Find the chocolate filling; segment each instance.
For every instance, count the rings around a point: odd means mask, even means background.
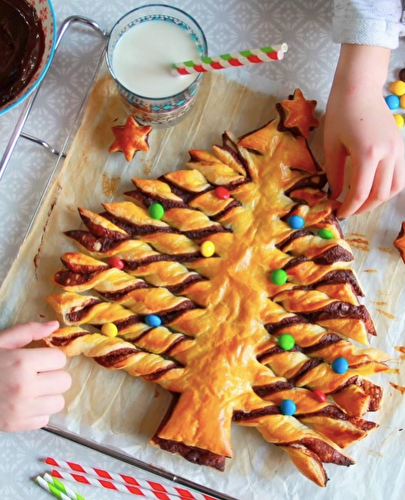
[[[320,460],[324,463],[332,463],[338,465],[349,466],[355,463],[352,459],[340,453],[325,442],[315,438],[306,437],[294,442],[282,444],[278,444],[277,446],[290,446],[295,444],[299,445],[304,446],[318,456]]]
[[[281,414],[279,407],[276,405],[270,405],[263,408],[256,409],[249,412],[239,411],[234,411],[233,415],[232,420],[236,422],[243,422],[256,419],[267,415]]]
[[[83,319],[94,306],[100,303],[101,303],[101,301],[97,299],[91,299],[89,300],[83,304],[79,310],[75,310],[75,308],[72,309],[71,312],[66,314],[66,322],[78,323],[82,322]]]
[[[169,179],[163,175],[157,179],[168,184],[173,194],[183,199],[186,204],[190,203],[193,199],[207,192],[212,190],[211,186],[203,190],[196,192],[188,190],[183,186],[179,186]]]
[[[243,168],[248,179],[251,180],[252,177],[248,162],[240,152],[237,145],[231,138],[227,132],[224,132],[222,136],[223,145],[222,149],[226,150],[230,154],[231,154],[235,161]]]
[[[123,320],[113,322],[117,328],[119,332],[124,329],[134,324],[141,323],[141,321],[140,317],[136,315],[133,315]]]
[[[114,291],[116,292],[101,292],[100,290],[96,290],[98,294],[102,296],[104,298],[110,301],[117,301],[119,300],[130,292],[134,290],[146,288],[152,288],[150,287],[152,286],[147,283],[143,282],[139,282],[120,290]]]
[[[104,238],[113,240],[117,241],[118,240],[120,241],[128,239],[128,235],[123,234],[117,231],[111,230],[93,222],[90,218],[85,215],[79,210],[80,216],[86,226],[93,235],[99,238]]]
[[[156,255],[151,255],[147,257],[141,258],[135,261],[123,260],[125,269],[131,271],[135,270],[142,266],[146,266],[152,263],[166,261],[166,262],[177,261],[176,256],[164,254],[154,254]]]
[[[172,208],[183,208],[187,209],[196,210],[183,202],[175,201],[166,199],[156,194],[152,197],[143,191],[139,188],[135,190],[123,193],[125,196],[141,201],[144,206],[149,207],[153,203],[157,202],[161,204],[166,211]]]
[[[159,438],[160,437],[155,436],[152,441],[164,450],[173,453],[177,453],[190,462],[195,464],[207,466],[214,468],[220,471],[225,471],[225,457],[200,448],[186,445],[182,443]]]
[[[35,9],[29,2],[21,0],[2,0],[0,4],[0,51],[1,55],[0,74],[0,107],[10,101],[29,84],[39,67],[45,50],[45,37],[43,27]],[[41,6],[37,6],[39,12]]]
[[[308,323],[308,321],[304,318],[300,316],[294,315],[293,316],[289,316],[284,318],[276,323],[269,323],[264,325],[264,326],[268,332],[268,333],[273,335],[277,333],[281,328],[287,327],[291,325],[304,324]]]
[[[318,310],[306,313],[301,311],[300,314],[309,320],[310,323],[316,323],[336,319],[351,319],[363,321],[364,324],[368,333],[376,336],[374,325],[368,312],[364,305],[355,305],[343,302],[335,301]]]
[[[68,269],[74,273],[83,274],[97,274],[102,271],[108,270],[109,268],[108,266],[103,264],[93,265],[85,265],[77,263],[61,257],[62,262]]]
[[[198,282],[205,281],[205,280],[206,279],[199,275],[193,275],[189,276],[183,281],[177,284],[169,286],[165,286],[166,289],[173,294],[179,294],[183,293],[185,289],[189,287],[191,285]]]
[[[110,368],[115,366],[130,358],[135,354],[142,351],[134,348],[126,347],[124,348],[120,348],[109,353],[105,355],[101,356],[94,357],[94,359],[97,363],[106,368]]]
[[[321,265],[330,265],[336,262],[350,262],[354,260],[353,254],[345,249],[338,245],[333,247],[332,247],[327,250],[320,255],[312,259],[314,263]]]
[[[263,386],[254,386],[253,389],[254,391],[259,397],[264,398],[275,393],[286,390],[292,389],[294,386],[290,382],[284,381],[279,381],[275,383]]]
[[[236,200],[232,200],[227,206],[226,208],[214,215],[210,217],[211,220],[216,221],[220,220],[221,219],[227,215],[233,208],[238,207],[243,205],[240,202]]]
[[[356,384],[359,376],[355,375],[354,376],[350,378],[336,389],[333,391],[329,392],[329,396],[330,395],[336,394],[344,390],[351,385]]]
[[[257,357],[258,361],[262,363],[267,363],[269,357],[273,356],[273,355],[285,353],[286,351],[277,345],[275,345]],[[296,344],[293,348],[288,351],[289,352],[300,352],[304,351],[298,346]]]
[[[157,379],[161,377],[165,374],[173,369],[179,368],[181,366],[175,363],[172,363],[171,365],[162,369],[158,370],[157,371],[153,373],[148,375],[144,375],[142,379],[152,382]]]
[[[323,335],[320,341],[313,345],[308,347],[304,348],[304,353],[308,354],[312,353],[327,347],[341,341],[342,340],[340,336],[334,333],[328,333],[324,335]]]
[[[97,238],[90,233],[86,231],[80,230],[71,230],[64,233],[67,236],[73,239],[89,251],[92,252],[105,253],[119,246],[122,242],[121,240],[117,241],[105,238]]]
[[[326,185],[327,181],[326,175],[320,175],[318,174],[314,176],[309,176],[299,180],[291,187],[285,191],[286,196],[290,197],[291,199],[295,199],[292,193],[295,190],[306,188],[322,189]],[[298,199],[296,200],[302,203],[302,200]]]
[[[89,334],[89,332],[87,331],[80,331],[82,332],[73,333],[69,335],[66,335],[62,337],[57,336],[53,336],[51,337],[51,341],[52,345],[59,347],[67,346],[68,345],[76,339]]]
[[[296,385],[300,378],[301,378],[310,371],[314,368],[318,366],[323,363],[323,360],[318,358],[311,358],[303,364],[295,375],[288,380],[294,385]]]
[[[334,270],[327,273],[320,279],[309,285],[295,286],[291,289],[311,290],[316,289],[321,286],[327,285],[342,284],[350,284],[354,292],[358,296],[364,296],[364,295],[352,271],[350,270]]]
[[[329,405],[316,412],[301,414],[296,418],[315,417],[319,416],[322,417],[331,418],[336,420],[347,421],[356,427],[366,432],[374,429],[377,425],[376,423],[362,419],[357,417],[353,417],[349,416],[338,408],[331,405]]]
[[[159,316],[162,322],[162,324],[167,325],[174,321],[186,311],[198,308],[195,304],[189,300],[186,300],[174,308],[165,311],[159,312]]]
[[[276,248],[277,248],[282,251],[288,246],[295,240],[299,238],[307,236],[311,236],[313,235],[309,230],[305,229],[301,229],[293,232],[285,239],[277,244],[276,243]]]
[[[54,278],[55,283],[59,284],[60,286],[65,287],[79,286],[87,283],[93,280],[101,271],[97,272],[89,273],[75,273],[66,269],[65,271],[60,271],[55,273]]]
[[[169,226],[155,226],[152,224],[146,224],[140,225],[132,223],[124,219],[119,218],[107,212],[103,212],[101,215],[117,226],[124,230],[131,237],[159,233],[174,233],[178,234],[178,231]]]
[[[227,229],[220,225],[217,225],[209,227],[202,229],[197,230],[183,231],[182,234],[183,234],[189,238],[194,240],[198,240],[214,234],[219,233],[225,232],[229,233],[233,232],[229,229]]]

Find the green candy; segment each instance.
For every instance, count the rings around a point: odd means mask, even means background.
[[[320,229],[318,232],[318,234],[321,238],[326,239],[333,239],[334,237],[333,233],[330,230],[326,229]]]
[[[161,220],[164,214],[164,210],[163,206],[159,203],[152,203],[148,208],[148,212],[151,218]]]
[[[271,274],[270,278],[272,283],[276,285],[282,285],[286,283],[287,279],[287,273],[282,269],[275,269]]]
[[[282,334],[278,339],[278,343],[280,348],[287,351],[291,350],[294,346],[295,345],[295,341],[293,336],[289,334]]]

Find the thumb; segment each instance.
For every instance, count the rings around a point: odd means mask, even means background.
[[[342,192],[344,184],[345,164],[347,154],[346,149],[342,146],[338,146],[326,152],[325,164],[325,168],[329,186],[331,191],[331,199],[337,199]]]
[[[23,347],[35,340],[39,340],[48,336],[58,329],[59,325],[58,321],[50,321],[45,323],[31,322],[17,325],[0,332],[0,348],[9,349],[14,349]]]

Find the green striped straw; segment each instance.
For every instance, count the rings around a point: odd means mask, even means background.
[[[47,491],[60,500],[86,500],[82,496],[76,493],[72,490],[66,486],[60,481],[58,479],[54,478],[48,474],[45,474],[43,478],[40,476],[36,477],[34,481],[40,486]]]
[[[205,56],[197,59],[175,63],[172,66],[174,74],[186,75],[195,73],[199,73],[224,69],[232,67],[243,66],[252,64],[256,64],[273,60],[282,60],[289,47],[286,43],[277,45],[271,45],[263,47],[238,51],[238,52],[223,54],[215,56]]]
[[[51,483],[63,493],[67,495],[70,499],[75,500],[85,500],[85,498],[68,487],[58,479],[54,477],[47,473],[44,475],[44,479],[49,483]]]

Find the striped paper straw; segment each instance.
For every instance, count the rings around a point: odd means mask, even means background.
[[[50,465],[73,472],[78,472],[86,475],[95,477],[100,479],[113,481],[119,484],[141,488],[147,491],[151,491],[154,493],[161,493],[173,496],[186,500],[214,500],[216,499],[208,495],[197,492],[192,492],[181,487],[165,485],[160,484],[153,481],[138,479],[127,475],[123,475],[116,473],[109,472],[105,470],[81,465],[76,463],[59,460],[49,457],[47,457],[44,462]],[[160,498],[155,496],[151,498]],[[166,499],[166,497],[159,497]]]
[[[57,489],[63,493],[68,497],[73,500],[85,500],[85,498],[68,487],[63,483],[56,478],[51,476],[51,475],[47,473],[44,475],[44,479],[49,483],[53,484]]]
[[[243,66],[276,60],[282,60],[288,49],[288,45],[284,42],[283,44],[239,51],[240,52],[219,55],[210,57],[203,57],[199,59],[191,60],[173,64],[173,73],[179,75],[185,75],[220,70],[232,67],[238,67]]]
[[[87,475],[75,474],[63,471],[52,470],[51,474],[55,477],[80,483],[125,493],[129,493],[135,495],[154,500],[189,500],[190,497],[178,496],[170,495],[166,493],[155,491],[146,490],[139,487],[95,478],[91,476]]]
[[[37,484],[57,498],[61,500],[72,500],[52,484],[49,483],[44,479],[40,476],[39,476],[34,479],[34,480]]]

